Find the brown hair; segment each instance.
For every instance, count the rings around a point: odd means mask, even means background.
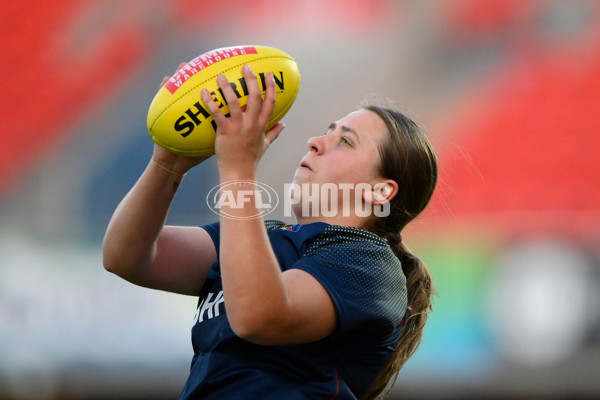
[[[432,311],[431,297],[435,292],[430,274],[425,264],[408,249],[402,240],[401,233],[404,227],[424,210],[432,196],[437,180],[437,165],[435,153],[423,130],[414,121],[397,111],[374,105],[367,105],[362,108],[376,113],[386,124],[388,132],[387,138],[380,143],[379,149],[381,160],[379,173],[385,178],[394,180],[399,186],[397,195],[391,200],[389,216],[375,219],[370,230],[386,239],[401,263],[407,282],[407,307],[399,340],[391,359],[378,375],[374,383],[362,400],[376,399],[387,387],[386,396],[395,382],[401,367],[414,353],[421,342],[428,313]]]

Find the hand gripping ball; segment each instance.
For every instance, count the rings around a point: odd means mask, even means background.
[[[267,72],[273,72],[276,85],[276,106],[267,129],[269,129],[282,119],[294,102],[300,86],[300,74],[295,60],[283,51],[268,46],[236,46],[213,50],[196,57],[176,72],[160,89],[150,104],[147,120],[148,131],[155,143],[173,152],[188,156],[209,156],[213,154],[216,130],[216,124],[202,100],[200,94],[203,88],[207,88],[223,112],[228,115],[228,107],[216,80],[218,74],[224,74],[229,81],[242,107],[247,104],[248,92],[242,73],[242,66],[247,63],[256,75],[263,94],[265,90],[265,81]]]

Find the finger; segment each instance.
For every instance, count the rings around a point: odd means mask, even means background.
[[[265,98],[262,104],[260,115],[260,120],[266,124],[270,119],[273,113],[276,103],[276,90],[274,76],[272,72],[268,72],[265,80],[266,82],[266,89]]]
[[[225,100],[229,108],[230,116],[232,119],[240,118],[242,113],[239,101],[231,85],[223,73],[217,76],[217,81],[222,93]]]
[[[242,69],[242,73],[245,81],[248,93],[248,97],[246,109],[246,113],[258,115],[260,111],[262,102],[262,96],[261,91],[258,84],[258,81],[251,68],[249,65],[244,65]]]
[[[163,80],[159,87],[163,87],[168,81],[170,78],[169,76],[165,76],[163,79]]]
[[[176,70],[175,69],[174,75],[182,69],[188,63],[182,62]],[[163,79],[162,84],[161,82],[160,87],[163,87],[170,78],[170,76],[165,76]]]
[[[213,97],[207,89],[203,88],[201,91],[201,97],[208,110],[213,117],[218,127],[225,122],[226,117],[225,116],[219,107],[216,103]]]
[[[176,70],[175,73],[176,73],[180,70],[186,65],[188,64],[186,62],[182,62]]]
[[[277,139],[280,133],[285,129],[286,125],[282,123],[277,123],[277,124],[265,133],[265,140],[268,146],[269,145],[273,142],[273,141]]]

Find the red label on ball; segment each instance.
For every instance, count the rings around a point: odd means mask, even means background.
[[[170,78],[164,86],[172,95],[188,80],[197,73],[206,68],[219,62],[233,57],[250,54],[257,54],[257,49],[254,47],[231,47],[211,51],[203,54],[195,58],[189,62]]]

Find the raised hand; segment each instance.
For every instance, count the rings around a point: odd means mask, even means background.
[[[202,99],[214,118],[217,126],[215,149],[217,157],[217,164],[222,178],[226,175],[231,175],[239,179],[243,177],[249,178],[256,173],[256,169],[262,156],[271,143],[276,139],[285,126],[279,123],[265,133],[270,120],[276,103],[276,85],[271,71],[267,75],[265,96],[263,100],[257,79],[249,66],[245,65],[241,70],[248,89],[248,99],[246,107],[242,107],[234,91],[224,75],[219,75],[217,81],[229,108],[229,116],[224,115],[207,89],[202,89]]]

